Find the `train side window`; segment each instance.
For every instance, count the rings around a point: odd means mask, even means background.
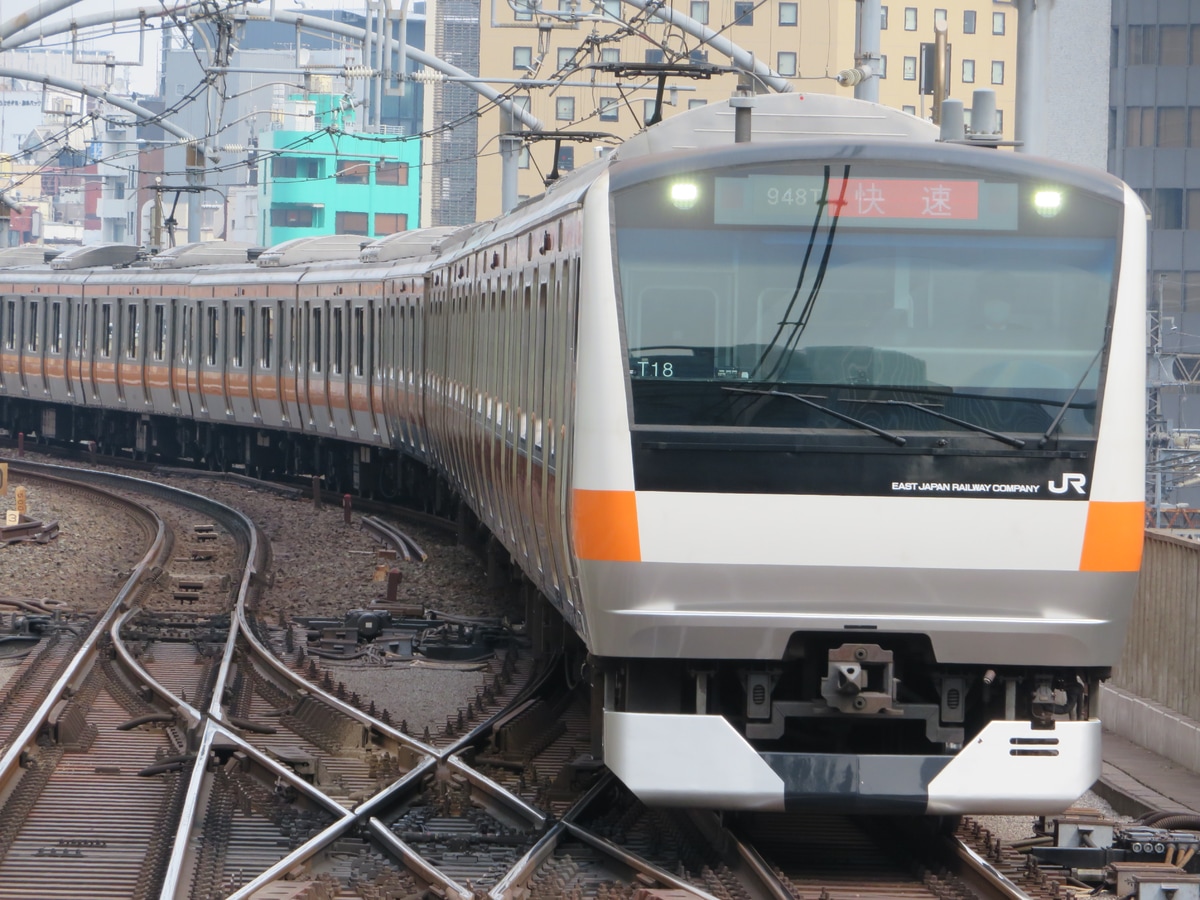
[[[5,345],[6,349],[12,350],[16,349],[16,300],[8,300],[6,305],[7,309],[5,339]]]
[[[55,353],[61,353],[63,348],[62,321],[62,306],[61,302],[56,301],[52,303],[51,329],[49,336],[51,351]]]
[[[135,304],[127,307],[127,320],[128,324],[127,339],[127,357],[130,359],[138,359],[139,337],[138,308]]]
[[[332,310],[333,319],[332,326],[333,331],[331,338],[333,344],[332,351],[333,358],[331,367],[333,374],[341,374],[343,369],[343,310],[339,307]]]
[[[29,303],[29,314],[27,340],[27,344],[28,350],[36,352],[39,348],[38,329],[38,311],[39,305],[36,300]]]
[[[312,371],[317,373],[321,372],[322,360],[321,309],[314,309],[311,311],[312,325],[312,348],[311,346]]]
[[[74,344],[76,350],[82,355],[87,349],[87,332],[86,325],[87,321],[88,307],[85,303],[81,303],[79,309],[79,316],[76,325],[76,332]]]
[[[234,311],[234,331],[233,365],[240,368],[244,366],[246,330],[246,318],[244,308],[236,307]]]
[[[165,360],[167,340],[165,308],[163,304],[154,304],[154,343],[153,358],[157,361]]]
[[[216,365],[218,352],[219,322],[219,314],[218,310],[215,306],[211,306],[206,309],[208,326],[207,357],[207,364],[212,365]]]
[[[111,358],[113,354],[113,347],[114,325],[112,310],[112,305],[109,303],[104,303],[101,308],[102,312],[101,355],[107,358]]]
[[[297,345],[297,320],[295,308],[289,308],[288,312],[289,318],[288,338],[289,344],[288,352],[289,366],[290,370],[294,371],[296,367]]]
[[[274,317],[274,309],[270,307],[263,307],[260,314],[261,322],[261,345],[260,364],[262,368],[269,369],[272,364]]]
[[[362,376],[364,371],[365,338],[364,310],[360,307],[354,309],[354,331],[355,339],[354,372],[355,376]]]

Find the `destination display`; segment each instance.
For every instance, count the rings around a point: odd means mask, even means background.
[[[877,228],[968,228],[994,230],[1016,230],[1018,226],[1018,185],[957,179],[920,179],[869,177],[831,177],[827,182],[822,176],[770,174],[715,178],[714,225],[786,225],[811,227],[819,212],[822,225],[830,224],[836,216],[839,227],[867,226]],[[821,196],[826,198],[822,212]]]

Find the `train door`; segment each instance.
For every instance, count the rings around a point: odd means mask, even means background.
[[[203,304],[192,296],[188,296],[179,303],[176,329],[178,336],[175,363],[181,374],[180,382],[182,389],[181,398],[186,398],[185,415],[202,419],[206,414],[202,393],[200,389],[199,361],[201,352],[199,334],[200,311]]]
[[[286,349],[281,341],[280,377],[281,419],[283,423],[302,431],[305,423],[301,413],[299,397],[299,386],[302,375],[302,320],[299,301],[293,295],[280,305],[280,315],[287,320],[280,322],[283,338],[286,342]]]
[[[55,401],[66,403],[72,400],[71,386],[67,374],[68,341],[66,336],[69,334],[67,321],[70,305],[70,297],[61,294],[48,298],[47,304],[45,374],[49,396]]]
[[[353,403],[351,369],[349,354],[350,310],[352,304],[341,296],[343,288],[339,285],[333,292],[334,297],[329,304],[330,321],[328,378],[329,398],[328,406],[331,424],[337,436],[346,439],[354,438],[357,433]]]
[[[256,420],[266,425],[277,426],[282,425],[283,417],[278,372],[280,355],[278,333],[278,301],[267,296],[263,300],[251,303],[251,317],[253,321],[254,345],[255,350],[250,384]]]
[[[122,339],[123,349],[119,371],[120,388],[131,411],[139,411],[151,405],[151,400],[147,387],[144,336],[147,303],[139,296],[125,299],[123,306]],[[134,288],[133,293],[140,293],[139,289]]]

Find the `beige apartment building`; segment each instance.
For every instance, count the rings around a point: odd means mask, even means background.
[[[613,137],[582,141],[561,140],[557,163],[559,172],[584,164],[605,146],[612,146],[641,129],[655,107],[656,79],[607,71],[595,65],[704,62],[728,67],[729,58],[698,38],[621,0],[514,0],[480,0],[479,71],[502,91],[514,87],[503,80],[562,81],[556,86],[535,86],[519,91],[519,101],[542,122],[544,131],[599,132]],[[1016,60],[1016,7],[987,0],[910,0],[911,5],[888,3],[882,7],[880,103],[928,117],[933,97],[920,94],[922,45],[934,42],[934,22],[943,20],[947,28],[950,96],[961,98],[969,109],[974,87],[994,88],[1005,137],[1011,137]],[[719,33],[787,80],[795,91],[853,95],[853,89],[838,85],[836,74],[855,65],[856,0],[669,0],[674,10]],[[501,212],[500,112],[485,104],[478,123],[477,219],[487,219]],[[700,104],[726,102],[738,86],[738,74],[725,72],[704,80],[673,76],[666,79],[664,118]],[[518,192],[522,197],[538,194],[555,167],[554,140],[527,142],[521,153]]]

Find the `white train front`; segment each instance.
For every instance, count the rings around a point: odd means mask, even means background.
[[[109,443],[127,437],[257,471],[314,472],[365,491],[442,480],[464,516],[490,534],[582,639],[576,664],[591,678],[605,762],[646,802],[734,809],[836,808],[930,813],[1055,812],[1072,803],[1099,776],[1098,684],[1118,658],[1140,561],[1143,508],[1145,215],[1139,199],[1109,175],[979,148],[934,143],[924,123],[880,107],[796,95],[758,99],[754,143],[733,144],[732,111],[704,109],[665,121],[506,217],[443,236],[392,262],[354,260],[266,270],[242,263],[168,272],[92,269],[66,278],[33,266],[0,271],[0,413],[7,428],[38,431],[50,402],[56,434],[78,440],[106,428]],[[119,328],[133,305],[148,335],[114,340],[140,367],[104,360],[104,334],[72,340],[69,326],[107,302]],[[128,392],[118,384],[125,375],[184,390]],[[87,367],[92,389],[63,389],[61,376]]]

